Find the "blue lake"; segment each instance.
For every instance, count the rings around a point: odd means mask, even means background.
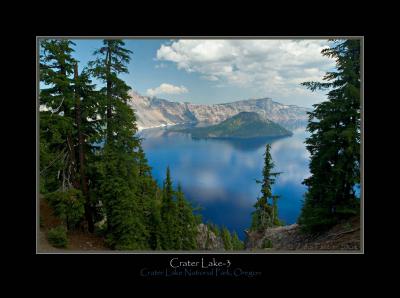
[[[286,224],[295,223],[300,212],[304,193],[307,188],[301,183],[309,174],[308,164],[309,160],[309,154],[305,147],[304,141],[308,134],[304,129],[295,130],[293,136],[281,138],[270,138],[247,140],[194,140],[187,134],[169,131],[163,128],[140,131],[140,136],[144,139],[142,144],[152,170],[153,175],[160,185],[165,178],[166,167],[170,166],[171,174],[174,184],[181,183],[185,196],[191,201],[194,206],[201,206],[201,214],[204,222],[210,220],[220,226],[224,225],[231,231],[236,231],[241,239],[244,239],[244,230],[250,226],[251,220],[251,214],[254,210],[253,206],[260,195],[260,185],[255,182],[262,178],[263,156],[266,144],[270,143],[272,147],[271,153],[275,166],[274,171],[283,172],[277,179],[273,187],[273,193],[282,196],[278,202],[279,216]]]

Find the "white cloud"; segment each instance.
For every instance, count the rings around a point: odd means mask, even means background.
[[[257,90],[257,94],[275,97],[289,97],[304,96],[305,87],[298,85],[302,82],[312,80],[321,80],[326,71],[330,70],[335,65],[334,60],[321,55],[321,50],[329,45],[327,40],[190,40],[184,39],[165,44],[158,49],[156,58],[160,61],[168,61],[176,63],[177,68],[190,72],[196,72],[200,74],[202,79],[212,81],[219,86],[233,86]]]
[[[151,88],[146,90],[147,95],[151,96],[155,96],[161,94],[181,94],[189,92],[187,91],[189,90],[185,87],[181,85],[182,86],[175,86],[171,84],[166,83],[162,83],[161,85],[155,88]]]

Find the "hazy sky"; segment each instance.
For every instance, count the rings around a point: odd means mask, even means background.
[[[151,39],[125,39],[126,47],[133,52],[131,61],[128,67],[130,73],[121,76],[133,89],[143,95],[155,96],[175,101],[186,101],[196,103],[216,103],[229,102],[243,99],[269,97],[278,102],[308,107],[326,99],[325,92],[313,93],[300,85],[301,82],[311,80],[321,80],[325,72],[334,69],[334,61],[321,55],[321,50],[329,44],[327,40],[317,40],[227,39],[210,40],[200,39],[179,39],[175,40]],[[102,44],[101,40],[81,40],[72,40],[76,43],[74,57],[80,61],[80,71],[92,57],[92,52]]]

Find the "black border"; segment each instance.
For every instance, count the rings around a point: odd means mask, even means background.
[[[43,21],[38,23],[42,26],[23,39],[24,43],[14,54],[24,64],[16,74],[28,79],[23,88],[18,88],[18,98],[30,103],[24,104],[18,112],[20,121],[9,119],[20,127],[13,129],[13,134],[18,134],[22,144],[13,146],[13,151],[17,151],[23,161],[9,165],[14,169],[15,177],[19,177],[12,189],[18,190],[18,195],[12,198],[17,201],[15,209],[21,212],[20,217],[30,221],[21,223],[20,231],[27,231],[21,237],[20,232],[17,237],[24,242],[11,249],[20,256],[27,254],[34,263],[30,271],[33,276],[46,273],[47,280],[58,279],[53,273],[62,274],[70,270],[82,278],[120,279],[121,287],[127,287],[124,282],[137,285],[161,282],[172,284],[176,281],[181,285],[193,281],[205,281],[211,278],[201,278],[191,279],[175,278],[165,279],[140,277],[139,270],[144,267],[165,267],[172,255],[64,255],[36,255],[36,199],[36,158],[36,67],[36,36],[49,35],[70,35],[74,36],[95,35],[162,36],[282,36],[317,36],[321,35],[346,36],[352,35],[365,36],[365,61],[369,61],[373,42],[370,34],[358,29],[334,30],[319,25],[317,20],[313,19],[314,26],[300,29],[295,24],[297,32],[286,28],[281,26],[266,27],[270,24],[282,24],[262,19],[249,28],[245,26],[220,26],[210,29],[201,28],[189,29],[186,25],[174,30],[164,28],[155,23],[156,28],[148,27],[148,24],[133,28],[135,23],[127,27],[129,20],[124,21],[122,27],[105,30],[103,26],[89,26],[79,22],[79,28],[62,29],[57,26],[46,26]],[[379,163],[368,158],[365,169],[365,200],[369,202],[365,204],[365,255],[359,255],[301,255],[260,254],[256,255],[215,255],[218,260],[229,257],[233,264],[256,271],[263,271],[262,276],[251,279],[246,278],[212,279],[210,280],[220,284],[229,281],[231,286],[256,281],[267,287],[266,282],[275,279],[290,280],[294,286],[283,289],[288,291],[299,287],[298,280],[303,278],[313,283],[326,281],[335,276],[334,272],[341,272],[341,278],[347,276],[349,267],[353,269],[352,279],[359,279],[358,273],[364,271],[369,266],[364,262],[372,253],[372,241],[369,235],[371,225],[367,223],[371,215],[368,211],[373,194],[371,185],[374,181],[369,175]],[[369,80],[370,64],[366,62],[365,81],[365,118],[369,120],[377,116],[369,106],[372,101],[371,78]],[[370,156],[373,134],[373,123],[365,121],[365,132],[368,136],[364,156]],[[350,23],[361,26],[358,19],[343,23],[343,27]],[[201,257],[201,255],[188,255],[192,259]],[[206,254],[205,258],[213,258],[212,254]],[[179,253],[180,259],[188,256]],[[24,264],[24,260],[19,257],[18,261]],[[21,177],[25,183],[21,185]],[[34,273],[39,269],[41,273]],[[20,206],[23,200],[24,206]]]

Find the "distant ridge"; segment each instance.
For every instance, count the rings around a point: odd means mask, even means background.
[[[285,105],[272,100],[271,98],[266,98],[242,100],[230,103],[212,104],[213,105],[174,102],[154,97],[143,96],[133,91],[130,94],[129,105],[136,111],[138,128],[141,129],[180,124],[197,123],[201,122],[211,124],[217,124],[241,112],[255,112],[268,119],[290,130],[306,126],[308,119],[307,113],[310,109],[293,105]]]

